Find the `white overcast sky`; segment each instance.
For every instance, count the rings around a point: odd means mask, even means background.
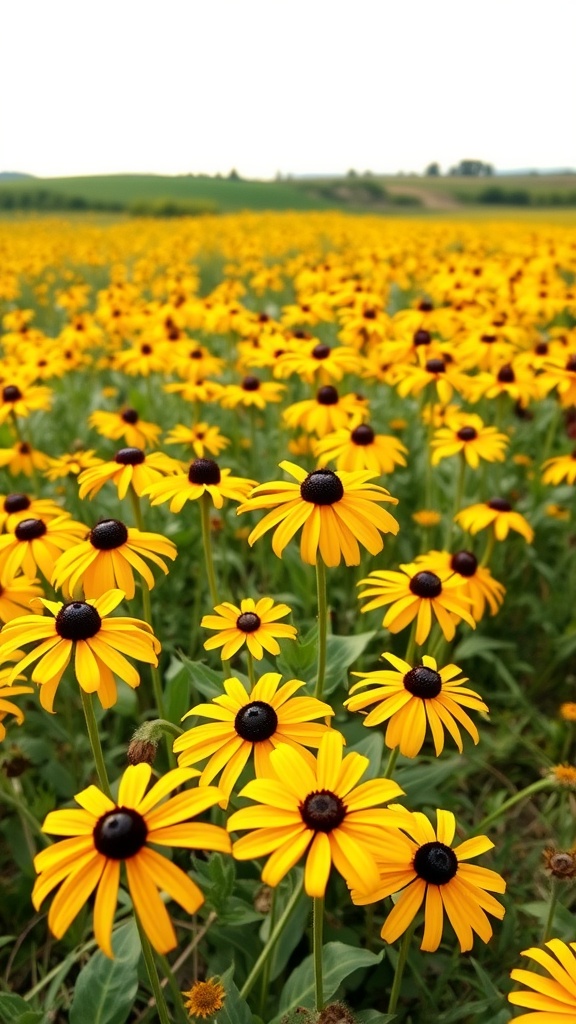
[[[221,0],[13,0],[0,0],[0,170],[17,170],[47,176],[125,172],[226,173],[235,166],[243,176],[272,177],[277,173],[344,173],[350,168],[377,172],[420,171],[436,159],[444,169],[466,156],[492,162],[497,169],[576,167],[576,0]]]

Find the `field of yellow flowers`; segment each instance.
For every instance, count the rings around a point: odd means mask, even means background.
[[[0,233],[0,467],[0,816],[1,852],[0,1023],[141,1024],[206,1020],[230,1024],[422,1024],[491,1023],[561,1024],[576,1020],[576,763],[576,529],[576,228],[539,222],[403,221],[325,213],[243,214],[169,222],[4,221]]]

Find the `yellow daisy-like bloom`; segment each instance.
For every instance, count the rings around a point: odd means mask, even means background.
[[[359,399],[357,395],[351,394],[340,396],[336,388],[331,385],[326,385],[318,389],[315,398],[298,402],[284,409],[283,417],[288,427],[292,429],[301,428],[320,437],[340,429],[346,427],[352,417],[362,418],[366,407],[366,402]]]
[[[263,382],[257,376],[249,375],[244,377],[240,385],[227,385],[220,400],[222,408],[235,408],[240,405],[247,407],[252,406],[264,410],[267,404],[280,402],[286,389],[284,385],[273,382]]]
[[[459,577],[463,586],[462,594],[470,600],[470,609],[476,623],[482,619],[488,605],[491,615],[495,615],[502,604],[506,592],[504,586],[494,578],[488,568],[480,565],[473,551],[462,550],[452,554],[445,551],[432,551],[417,557],[416,563],[426,563],[427,568],[439,573],[443,578],[451,573]]]
[[[312,764],[297,751],[283,744],[270,754],[270,777],[249,782],[239,794],[259,802],[256,806],[244,808],[232,814],[227,823],[228,830],[254,829],[252,833],[234,842],[233,853],[238,860],[249,860],[271,854],[262,872],[262,881],[274,888],[303,855],[307,854],[304,881],[306,894],[313,897],[324,897],[332,864],[351,886],[368,893],[380,883],[376,858],[386,845],[399,816],[392,811],[378,806],[403,793],[397,784],[387,779],[374,779],[357,785],[369,765],[369,759],[355,752],[342,757],[343,737],[336,730],[329,730],[323,737],[317,758]]]
[[[26,576],[11,577],[5,572],[0,578],[0,621],[4,623],[29,613],[32,600],[43,597],[43,590],[37,579],[30,579]]]
[[[461,952],[472,950],[475,932],[486,944],[492,936],[492,928],[485,911],[502,920],[506,909],[489,893],[505,893],[505,880],[496,871],[464,862],[493,848],[494,844],[484,835],[471,838],[451,849],[457,823],[452,812],[438,809],[436,831],[423,813],[409,811],[398,806],[394,808],[398,816],[403,815],[404,821],[398,821],[400,852],[396,847],[382,855],[379,862],[380,883],[366,896],[366,889],[352,892],[352,902],[361,905],[370,904],[400,891],[400,895],[382,929],[381,935],[385,942],[392,943],[405,932],[424,903],[424,934],[420,949],[434,953],[442,941],[444,910],[459,940]]]
[[[505,449],[508,443],[508,438],[494,427],[486,427],[479,416],[470,414],[463,425],[458,427],[443,427],[436,431],[431,441],[432,453],[431,459],[432,465],[436,465],[443,459],[461,453],[470,467],[476,469],[482,459],[489,462],[503,461],[505,457]]]
[[[197,458],[203,458],[206,453],[217,456],[230,444],[230,440],[221,434],[218,426],[211,426],[204,422],[200,422],[190,427],[178,424],[168,433],[165,440],[165,444],[180,444],[192,448]]]
[[[119,498],[124,499],[131,485],[138,496],[142,496],[145,488],[169,475],[173,475],[181,470],[180,463],[165,454],[158,452],[146,454],[143,449],[136,447],[127,447],[118,451],[113,461],[103,462],[82,472],[78,478],[80,499],[87,497],[92,498],[97,494],[107,481],[111,480],[116,486]]]
[[[325,382],[329,379],[340,381],[348,373],[360,374],[362,367],[362,362],[357,352],[352,348],[343,346],[331,347],[312,338],[304,343],[279,355],[274,365],[274,375],[279,378],[285,378],[295,373],[303,381],[310,383],[319,378],[321,382]]]
[[[160,644],[145,621],[128,617],[108,617],[110,612],[124,599],[124,592],[112,589],[99,598],[65,603],[42,600],[42,604],[50,611],[54,618],[36,614],[22,616],[7,623],[0,633],[0,661],[20,647],[30,643],[35,644],[34,648],[14,666],[10,675],[12,679],[34,662],[38,662],[32,674],[32,681],[40,684],[40,700],[44,709],[51,712],[57,687],[74,651],[74,669],[80,687],[87,693],[96,692],[104,709],[113,706],[117,699],[116,674],[134,689],[140,684],[140,676],[123,655],[157,666]]]
[[[252,531],[248,539],[251,546],[269,529],[276,527],[272,542],[273,551],[279,557],[299,528],[303,527],[300,550],[303,561],[315,565],[319,553],[326,566],[337,566],[343,557],[346,565],[357,565],[360,561],[359,541],[373,556],[381,551],[384,543],[380,533],[398,533],[399,525],[390,513],[378,507],[377,502],[398,503],[385,488],[369,482],[373,476],[371,472],[336,473],[328,469],[318,469],[309,474],[293,463],[284,460],[279,466],[295,478],[297,482],[271,482],[257,486],[247,501],[238,508],[238,513],[266,508],[273,508]]]
[[[572,486],[576,481],[576,449],[569,454],[554,457],[546,460],[543,465],[542,483],[547,484],[557,485],[565,481]]]
[[[45,520],[62,516],[64,510],[51,499],[36,499],[19,492],[14,492],[4,496],[0,496],[0,531],[13,532],[17,524],[24,519],[37,517]]]
[[[420,526],[426,528],[434,527],[440,523],[442,518],[440,513],[438,511],[431,509],[422,509],[412,514],[411,519]]]
[[[129,891],[136,914],[153,947],[163,954],[177,945],[175,932],[159,890],[164,891],[189,914],[194,914],[204,901],[203,893],[187,874],[152,847],[159,846],[230,852],[230,840],[224,829],[214,825],[189,820],[217,803],[221,795],[216,786],[184,791],[166,801],[168,793],[199,774],[194,770],[176,769],[168,772],[145,793],[153,771],[148,763],[127,767],[121,780],[116,804],[93,784],[75,796],[80,808],[49,812],[43,826],[43,832],[68,837],[43,850],[35,857],[34,864],[38,876],[31,896],[36,910],[56,886],[61,886],[52,903],[48,916],[49,929],[60,939],[96,889],[94,909],[94,935],[99,946],[108,957],[113,958],[111,934],[119,887],[121,864],[125,865]]]
[[[572,790],[576,790],[576,766],[568,764],[559,764],[550,768],[546,774],[549,779],[561,786]]]
[[[359,595],[359,599],[372,598],[360,611],[364,613],[387,604],[391,605],[383,619],[383,626],[393,633],[399,632],[417,618],[415,642],[422,646],[430,633],[434,614],[446,639],[450,641],[454,638],[456,625],[462,618],[474,629],[476,624],[470,610],[470,600],[463,595],[462,579],[452,572],[443,577],[417,563],[400,564],[401,572],[383,570],[373,572],[357,585],[369,587]]]
[[[134,408],[128,407],[118,413],[98,410],[94,411],[89,418],[89,425],[98,431],[100,435],[113,440],[124,439],[127,446],[141,448],[149,446],[156,446],[161,433],[161,428],[153,423],[142,420],[138,412]]]
[[[39,450],[33,449],[29,443],[24,441],[18,441],[12,448],[0,449],[0,467],[7,467],[12,476],[24,475],[31,478],[36,470],[43,472],[47,469],[50,463],[50,457]]]
[[[135,592],[134,569],[142,576],[149,590],[154,589],[155,578],[143,558],[149,559],[167,575],[168,567],[160,555],[174,560],[178,552],[174,543],[160,534],[144,532],[134,528],[128,528],[122,521],[115,519],[103,519],[94,526],[84,541],[70,548],[61,555],[55,565],[51,581],[53,586],[62,589],[66,598],[75,595],[80,584],[86,597],[98,598],[104,593],[117,587],[124,592],[127,599],[133,599]]]
[[[468,386],[468,379],[464,373],[460,372],[442,357],[433,357],[421,361],[420,365],[399,364],[396,373],[398,395],[404,398],[411,394],[418,395],[430,384],[435,385],[440,402],[446,405],[450,402],[454,392],[466,393]]]
[[[54,518],[28,517],[19,521],[14,528],[14,532],[0,536],[0,570],[3,576],[16,576],[21,569],[31,579],[35,577],[37,569],[50,581],[54,566],[61,553],[78,542],[79,538],[85,536],[87,527],[83,524],[75,521],[60,510],[61,514]]]
[[[12,383],[5,386],[0,390],[0,426],[12,415],[21,418],[27,418],[31,412],[39,410],[50,410],[53,392],[51,388],[44,386],[34,386],[20,382],[16,384]]]
[[[308,696],[292,697],[295,692],[307,684],[299,680],[290,680],[280,686],[282,676],[277,673],[265,673],[258,681],[249,694],[239,680],[233,677],[224,682],[225,693],[208,704],[200,704],[191,709],[184,718],[194,715],[217,720],[211,724],[195,726],[176,739],[173,748],[178,755],[179,766],[186,767],[209,757],[200,779],[200,785],[209,785],[223,768],[219,785],[225,796],[222,806],[226,806],[234,785],[253,751],[256,774],[261,777],[270,774],[270,754],[280,742],[294,747],[309,761],[312,756],[303,747],[318,747],[323,736],[328,730],[327,725],[314,723],[312,719],[335,714],[329,704]]]
[[[510,975],[511,979],[527,986],[531,991],[524,990],[509,993],[507,998],[512,1004],[526,1008],[531,1011],[514,1018],[514,1024],[571,1024],[576,1018],[576,943],[568,943],[556,938],[544,943],[549,952],[535,946],[523,951],[522,955],[534,960],[539,968],[543,968],[549,976],[544,978],[537,968],[538,973],[522,969],[513,969]]]
[[[184,1006],[190,1016],[204,1018],[211,1016],[223,1007],[226,993],[224,988],[217,979],[214,977],[204,981],[195,982],[190,990],[181,992],[185,999]]]
[[[214,460],[199,457],[191,463],[187,473],[179,472],[168,479],[161,480],[147,487],[143,493],[149,497],[153,506],[170,501],[170,512],[179,513],[186,502],[202,498],[204,494],[209,494],[216,508],[221,509],[226,498],[242,502],[254,486],[255,481],[230,475],[230,469],[221,469]]]
[[[44,475],[51,481],[55,481],[63,478],[72,477],[77,477],[84,470],[94,466],[100,465],[102,460],[96,456],[94,449],[80,449],[69,453],[65,453],[56,458],[48,457],[48,463],[47,467],[44,471]]]
[[[398,439],[391,435],[377,435],[368,423],[362,423],[352,429],[344,428],[334,432],[313,443],[313,449],[318,461],[318,467],[325,466],[329,462],[335,460],[337,469],[349,472],[360,471],[369,471],[375,474],[392,473],[398,465],[406,466],[407,449]]]
[[[576,702],[564,702],[560,707],[559,711],[560,715],[563,720],[572,722],[576,722]]]
[[[3,723],[5,718],[9,715],[14,716],[17,725],[21,725],[24,720],[24,713],[10,698],[34,692],[32,687],[26,686],[13,686],[10,680],[11,674],[11,669],[6,667],[0,670],[0,743],[6,738],[6,728]],[[24,679],[24,676],[18,676],[17,679]]]
[[[290,606],[283,604],[275,605],[273,599],[267,597],[255,601],[251,598],[243,599],[239,608],[228,602],[218,605],[214,609],[219,615],[205,615],[201,621],[201,627],[218,630],[217,635],[211,637],[203,644],[206,651],[222,647],[221,656],[223,660],[228,660],[246,643],[249,651],[255,659],[262,660],[265,651],[275,656],[281,652],[276,637],[294,639],[297,634],[296,628],[288,624],[282,624],[277,621],[291,612]]]
[[[466,677],[456,678],[462,670],[458,666],[451,664],[439,670],[435,658],[424,655],[420,664],[413,666],[392,654],[385,653],[381,656],[397,669],[353,674],[362,680],[351,687],[350,694],[354,694],[361,688],[374,683],[378,685],[343,702],[350,711],[361,711],[373,704],[377,705],[364,718],[363,724],[369,727],[388,722],[385,737],[386,745],[392,749],[398,746],[401,754],[407,757],[416,757],[423,745],[428,724],[432,735],[436,756],[440,755],[444,746],[444,727],[449,731],[461,754],[463,749],[458,723],[471,735],[475,745],[480,740],[477,728],[462,708],[467,707],[480,711],[489,711],[476,692],[462,685],[468,681]]]
[[[454,517],[456,522],[465,530],[473,535],[489,526],[493,525],[495,538],[499,541],[505,540],[511,529],[521,534],[529,544],[533,541],[534,531],[525,518],[519,513],[513,510],[509,502],[497,496],[484,503],[475,504],[462,510]]]

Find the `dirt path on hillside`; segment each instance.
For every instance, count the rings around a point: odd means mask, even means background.
[[[461,205],[455,198],[443,192],[418,186],[406,185],[390,185],[386,184],[387,191],[391,194],[400,194],[411,195],[419,199],[424,208],[438,210],[446,210],[459,208]]]

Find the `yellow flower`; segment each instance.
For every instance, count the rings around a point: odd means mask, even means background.
[[[199,981],[194,983],[191,989],[182,993],[186,1000],[184,1006],[190,1016],[205,1018],[211,1016],[223,1007],[226,993],[224,988],[214,976],[206,981]]]
[[[566,702],[560,705],[560,716],[566,721],[576,721],[576,702]]]
[[[26,656],[20,659],[11,671],[11,679],[32,664],[38,662],[32,674],[32,681],[40,684],[40,701],[45,710],[52,712],[54,698],[58,685],[74,651],[74,668],[79,685],[87,693],[96,692],[104,709],[113,706],[117,697],[115,674],[133,688],[139,685],[140,676],[123,655],[157,666],[160,644],[145,621],[124,617],[114,618],[107,615],[125,598],[122,591],[112,590],[97,599],[64,603],[41,600],[55,618],[38,615],[21,616],[8,622],[0,632],[0,661],[22,646],[32,642],[35,646]]]
[[[264,650],[275,656],[280,653],[280,647],[275,637],[295,639],[298,630],[293,626],[276,622],[291,612],[290,606],[283,604],[275,605],[272,598],[262,598],[255,602],[252,598],[242,599],[240,608],[228,602],[218,605],[214,609],[219,615],[205,615],[201,621],[201,627],[218,630],[218,634],[210,638],[203,644],[206,651],[222,647],[221,656],[223,660],[229,660],[245,642],[253,657],[259,661],[264,657]]]
[[[41,518],[45,520],[58,517],[63,515],[63,509],[51,499],[36,499],[22,493],[16,492],[0,497],[0,529],[9,532],[13,532],[17,524],[21,521],[28,518]]]
[[[250,546],[269,529],[276,527],[272,543],[274,553],[279,557],[299,528],[303,527],[300,548],[302,560],[309,564],[316,564],[318,552],[327,566],[339,565],[343,555],[346,565],[357,565],[360,561],[359,541],[373,556],[383,549],[383,541],[379,533],[398,533],[398,522],[385,510],[378,507],[377,502],[398,503],[385,488],[369,482],[373,476],[371,472],[336,473],[328,469],[318,469],[309,474],[295,464],[285,461],[279,465],[298,482],[272,482],[259,485],[253,491],[249,499],[238,508],[238,513],[266,508],[273,508],[249,535]]]
[[[382,654],[397,670],[383,670],[367,673],[352,673],[362,680],[351,687],[350,694],[356,694],[359,689],[372,683],[379,684],[346,700],[344,704],[351,711],[361,711],[373,704],[377,705],[365,716],[363,724],[369,727],[388,722],[385,738],[386,745],[392,749],[398,746],[402,755],[414,758],[421,749],[425,739],[427,725],[429,725],[437,757],[444,748],[444,727],[449,731],[461,754],[463,749],[458,723],[471,735],[475,745],[480,740],[477,728],[462,708],[468,707],[481,711],[489,710],[476,692],[462,686],[468,681],[466,677],[456,678],[462,670],[458,666],[451,664],[439,670],[434,658],[424,655],[421,663],[414,666],[392,654]]]
[[[43,591],[37,579],[31,579],[22,575],[13,578],[5,572],[0,578],[0,621],[4,623],[29,613],[31,601],[42,597]]]
[[[309,760],[312,756],[303,748],[309,746],[317,747],[328,726],[312,722],[314,718],[333,715],[333,710],[328,704],[308,696],[292,697],[294,693],[305,685],[303,681],[293,679],[280,686],[282,675],[275,673],[264,673],[249,693],[235,676],[224,682],[225,693],[208,704],[197,705],[188,712],[185,718],[194,715],[216,720],[210,724],[195,726],[176,739],[173,750],[179,755],[178,762],[183,768],[210,757],[201,775],[200,785],[208,785],[223,768],[219,786],[225,796],[224,807],[237,780],[253,751],[257,776],[266,776],[270,771],[270,754],[279,743],[288,743]]]
[[[576,766],[565,764],[562,764],[551,767],[547,773],[548,778],[559,785],[572,790],[576,789]]]
[[[438,525],[441,521],[441,515],[438,511],[423,509],[412,514],[411,518],[420,526],[426,528]]]
[[[55,458],[48,457],[48,464],[43,474],[51,481],[55,481],[67,477],[77,477],[83,470],[101,464],[101,459],[95,455],[95,450],[91,449],[85,450],[77,450],[73,452],[63,454]]]
[[[313,433],[320,437],[347,426],[352,417],[362,418],[366,407],[366,401],[358,398],[357,394],[349,394],[341,396],[333,385],[326,385],[318,389],[315,398],[298,402],[284,409],[283,418],[290,429],[302,428],[308,433]]]
[[[158,481],[144,489],[143,493],[149,497],[153,506],[170,501],[170,512],[179,513],[187,501],[201,499],[205,493],[211,497],[215,507],[219,509],[223,507],[225,498],[240,501],[244,500],[256,481],[230,475],[230,469],[221,469],[214,460],[199,457],[191,463],[187,473],[179,472],[168,479]]]
[[[407,452],[406,448],[398,439],[391,435],[377,435],[368,423],[362,423],[351,429],[346,427],[329,434],[313,443],[313,449],[318,461],[318,466],[322,467],[331,461],[335,461],[337,470],[343,470],[348,472],[361,471],[369,471],[374,474],[392,473],[398,465],[407,466],[404,456]]]
[[[210,425],[204,422],[200,422],[190,427],[178,424],[168,433],[165,440],[165,444],[180,444],[192,448],[197,458],[203,458],[206,453],[217,456],[230,444],[230,440],[222,435],[218,427]]]
[[[427,568],[437,572],[443,577],[453,573],[462,583],[462,595],[470,600],[470,610],[476,622],[480,621],[484,615],[488,604],[491,615],[496,615],[503,601],[506,592],[503,585],[493,577],[489,569],[480,565],[473,551],[461,550],[453,554],[446,551],[432,551],[417,557],[416,562],[426,564]]]
[[[0,390],[0,424],[4,423],[10,416],[25,418],[29,416],[31,412],[38,410],[46,410],[50,409],[53,393],[51,388],[44,386],[34,386],[21,382],[17,383],[9,383]]]
[[[11,681],[11,669],[4,667],[0,672],[0,742],[4,740],[6,736],[6,729],[3,723],[8,714],[14,716],[17,724],[20,725],[24,722],[24,713],[10,698],[33,692],[33,688],[28,686],[14,686]],[[24,676],[18,676],[17,679],[24,679]]]
[[[548,459],[543,464],[542,482],[546,484],[558,485],[564,480],[571,485],[576,483],[576,450],[570,453]]]
[[[431,463],[436,466],[442,459],[461,453],[464,457],[468,465],[474,469],[478,468],[481,459],[491,462],[504,460],[505,454],[504,450],[508,442],[507,436],[497,431],[496,427],[485,427],[480,417],[470,414],[463,425],[458,427],[443,427],[436,431],[431,442],[432,452]]]
[[[12,448],[0,449],[0,467],[7,467],[12,476],[17,476],[21,474],[32,477],[35,470],[45,471],[50,463],[50,458],[44,453],[31,447],[28,442],[18,441]]]
[[[202,892],[186,873],[156,851],[155,846],[180,847],[187,849],[230,851],[230,842],[225,830],[215,825],[193,822],[188,820],[217,803],[221,795],[215,786],[184,791],[166,801],[166,795],[198,774],[194,769],[171,770],[145,793],[153,769],[147,763],[127,767],[121,780],[116,804],[93,784],[75,796],[80,808],[50,812],[43,825],[43,832],[68,837],[43,850],[35,857],[34,865],[38,875],[31,898],[37,911],[53,889],[60,885],[49,912],[48,925],[56,938],[61,938],[96,888],[94,911],[94,935],[99,946],[108,957],[113,957],[111,933],[119,886],[121,864],[125,865],[128,886],[134,909],[149,940],[158,952],[166,953],[177,945],[175,932],[159,890],[165,891],[190,915],[195,913],[204,901]]]
[[[100,463],[83,471],[78,478],[80,500],[86,497],[93,498],[110,479],[116,486],[119,498],[124,499],[131,485],[138,496],[142,496],[144,489],[168,475],[173,475],[180,470],[180,463],[161,452],[146,454],[143,449],[136,447],[127,447],[118,451],[113,461]]]
[[[142,420],[135,408],[127,407],[118,413],[98,410],[93,412],[89,418],[89,425],[98,431],[100,435],[113,440],[124,439],[127,446],[132,447],[143,448],[156,445],[161,433],[161,428],[155,424]]]
[[[244,378],[239,385],[227,385],[222,395],[220,402],[223,408],[235,408],[240,405],[247,407],[252,406],[264,410],[267,404],[280,402],[286,385],[270,382],[263,382],[255,376],[249,375]]]
[[[510,529],[514,530],[522,535],[529,544],[533,541],[534,531],[525,518],[519,513],[514,511],[509,503],[504,499],[497,497],[486,502],[472,505],[462,510],[454,517],[456,522],[465,530],[473,535],[493,524],[495,538],[499,541],[505,540]]]
[[[79,538],[85,536],[87,529],[84,524],[72,520],[70,516],[61,512],[60,516],[46,519],[39,517],[29,517],[21,520],[14,526],[14,532],[0,536],[0,570],[3,575],[15,577],[21,569],[31,580],[35,575],[38,567],[46,579],[50,580],[54,566],[61,553],[78,542]]]
[[[553,938],[544,944],[550,953],[536,947],[526,949],[521,954],[535,961],[537,965],[536,971],[532,972],[522,969],[514,969],[510,975],[512,979],[528,987],[531,991],[522,990],[508,994],[508,1000],[514,1005],[527,1008],[531,1011],[514,1018],[515,1024],[571,1024],[576,1018],[576,943],[567,943],[557,938]],[[545,970],[548,976],[542,976],[540,968]]]

